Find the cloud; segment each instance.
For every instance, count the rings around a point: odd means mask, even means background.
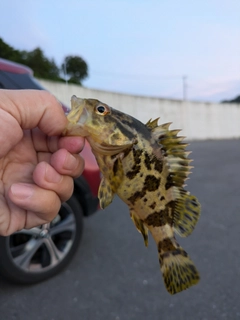
[[[37,1],[25,0],[23,4],[14,0],[2,1],[0,5],[1,17],[1,35],[5,41],[16,48],[30,50],[40,46],[49,58],[54,57],[57,63],[61,63],[65,55],[74,54],[82,56],[87,62],[90,68],[90,78],[84,83],[90,87],[123,92],[164,97],[182,98],[183,85],[182,80],[183,74],[188,76],[188,93],[189,99],[213,99],[221,100],[223,95],[234,95],[238,90],[240,45],[238,45],[240,32],[239,19],[240,2],[232,0],[227,5],[216,0],[205,2],[191,2],[184,0],[177,2],[173,6],[172,2],[152,0],[147,1],[135,0],[93,0],[89,1],[61,0],[56,7],[56,1]]]
[[[232,99],[239,95],[240,95],[240,76],[239,78],[233,79],[223,78],[215,79],[211,79],[202,83],[190,93],[193,100],[204,100],[214,102],[218,102],[224,100]],[[190,90],[191,92],[191,87]]]

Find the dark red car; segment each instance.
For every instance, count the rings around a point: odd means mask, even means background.
[[[85,169],[81,177],[74,180],[74,192],[71,198],[67,202],[62,204],[61,208],[57,216],[51,223],[27,230],[22,230],[8,237],[0,237],[0,273],[9,279],[16,282],[23,283],[33,283],[44,280],[54,275],[63,269],[68,263],[75,253],[80,241],[83,229],[83,217],[88,216],[97,211],[98,207],[98,202],[97,193],[100,181],[100,172],[95,159],[87,142],[82,154],[85,160]],[[34,89],[45,90],[33,76],[33,71],[28,67],[0,58],[0,89]],[[67,112],[68,108],[63,106],[64,111]]]

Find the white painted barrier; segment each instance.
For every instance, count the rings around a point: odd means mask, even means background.
[[[90,89],[71,84],[67,85],[63,83],[48,81],[39,79],[39,81],[46,89],[52,93],[61,101],[69,107],[72,94],[82,98],[92,98],[97,99],[113,107],[131,115],[145,123],[151,118],[155,118],[160,117],[159,123],[173,122],[171,129],[182,129],[182,135],[186,136],[188,140],[223,139],[240,138],[240,105],[236,104],[217,104],[200,102],[173,100],[169,100],[158,98],[123,94]]]

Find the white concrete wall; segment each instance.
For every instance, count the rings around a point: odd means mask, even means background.
[[[155,118],[160,117],[159,123],[172,122],[171,129],[182,129],[182,135],[186,136],[188,140],[221,139],[240,138],[240,106],[236,104],[218,104],[195,102],[189,101],[171,100],[149,97],[129,95],[90,89],[71,84],[67,84],[43,80],[39,80],[42,85],[56,96],[61,101],[69,107],[72,94],[82,98],[95,98],[115,108],[131,115],[145,123],[151,118]]]

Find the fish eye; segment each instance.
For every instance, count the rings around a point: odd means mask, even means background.
[[[97,111],[102,114],[105,112],[105,107],[101,105],[97,107]]]
[[[99,115],[103,115],[103,116],[109,113],[110,111],[108,107],[107,106],[99,105],[98,105],[95,110],[97,114],[98,113]]]

